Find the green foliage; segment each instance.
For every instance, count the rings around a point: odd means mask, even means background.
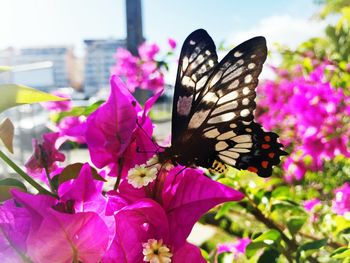
[[[339,248],[332,252],[331,257],[339,259],[343,259],[350,258],[350,248],[344,247],[340,247],[342,248]]]
[[[26,186],[20,181],[16,179],[10,178],[6,178],[1,180],[0,181],[0,200],[1,202],[6,200],[12,198],[11,191],[12,189],[16,189],[27,192]]]
[[[254,256],[258,251],[264,248],[276,248],[280,245],[281,237],[280,233],[277,231],[273,229],[271,229],[260,235],[256,238],[251,241],[253,242],[249,244],[246,249],[246,254],[248,258],[250,258]]]
[[[297,263],[302,262],[302,258],[306,258],[306,254],[311,251],[312,252],[315,250],[317,250],[326,245],[327,245],[327,239],[320,239],[322,240],[318,240],[305,243],[299,247],[297,253],[296,257]]]
[[[306,221],[306,217],[293,217],[295,218],[290,218],[288,222],[287,221],[287,225],[289,232],[293,235],[295,235],[302,227],[305,223]]]
[[[36,103],[40,102],[55,101],[62,101],[67,99],[61,98],[29,87],[21,85],[13,84],[2,84],[0,87],[0,94],[3,94],[0,98],[0,113],[5,110],[19,105]]]
[[[97,109],[104,101],[98,101],[88,106],[83,106],[73,107],[70,111],[66,111],[60,112],[51,116],[51,120],[55,123],[59,123],[62,119],[68,116],[87,116],[89,115]]]
[[[331,14],[336,14],[340,12],[343,8],[348,6],[350,5],[350,1],[348,0],[318,0],[314,2],[324,5],[322,6],[324,6],[318,15],[322,20]]]
[[[340,18],[335,25],[328,25],[325,30],[325,37],[320,37],[312,38],[302,43],[294,50],[292,50],[287,47],[277,46],[278,51],[283,55],[283,59],[281,67],[293,72],[294,72],[297,65],[302,67],[302,75],[311,72],[322,60],[333,61],[334,67],[329,69],[328,77],[334,87],[339,87],[343,88],[347,95],[349,92],[348,88],[350,85],[350,37],[349,33],[350,25],[350,1],[346,0],[336,1],[332,0],[328,0],[327,3],[325,14],[333,13],[335,12],[340,14]]]
[[[333,189],[334,189],[344,184],[344,182],[348,181],[350,177],[350,159],[342,155],[338,155],[337,157],[333,159],[326,162],[325,163],[323,171],[319,172],[314,172],[310,171],[306,174],[304,182],[305,186],[307,186],[317,191],[317,194],[311,197],[318,197],[324,200],[330,199],[333,194]]]

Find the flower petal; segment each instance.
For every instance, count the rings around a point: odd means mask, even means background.
[[[111,262],[124,263],[139,262],[143,262],[143,256],[142,252],[143,248],[142,243],[144,243],[151,238],[158,239],[162,239],[166,242],[168,239],[168,222],[163,209],[158,203],[150,199],[143,199],[131,205],[126,206],[116,212],[115,216],[116,224],[116,233],[114,241],[103,259],[103,263]]]
[[[102,186],[103,182],[94,180],[92,174],[91,168],[89,164],[85,163],[82,167],[80,171],[79,175],[76,179],[70,180],[61,184],[58,190],[58,193],[62,201],[74,200],[75,211],[83,212],[84,211],[94,211],[98,213],[105,209],[106,203],[106,199],[101,195]]]
[[[88,117],[87,122],[86,138],[92,161],[99,169],[109,164],[117,162],[118,159],[128,146],[131,140],[131,136],[130,136],[136,127],[137,112],[141,111],[141,107],[127,89],[122,81],[115,76],[111,76],[111,93],[109,99],[93,113]]]
[[[32,229],[36,230],[39,227],[43,220],[46,216],[48,209],[49,209],[57,203],[57,200],[51,196],[38,194],[39,195],[34,195],[22,192],[18,190],[15,189],[11,191],[15,201],[22,205],[25,209],[26,208],[29,213],[31,217],[32,223]]]
[[[198,221],[201,216],[213,207],[221,203],[229,201],[239,201],[244,197],[243,194],[235,190],[217,182],[203,175],[203,172],[193,169],[187,168],[180,173],[181,166],[179,167],[170,171],[170,172],[166,179],[163,194],[163,206],[168,216],[170,228],[170,237],[173,241],[175,248],[176,249],[183,245],[192,229],[193,225]]]
[[[29,236],[27,241],[28,247],[28,254],[34,262],[65,262],[70,263],[75,259],[85,263],[94,263],[100,261],[107,247],[108,241],[108,230],[105,224],[99,216],[95,213],[91,212],[72,214],[68,214],[60,213],[53,210],[47,214],[40,227],[37,231],[32,231]]]
[[[207,262],[203,257],[201,254],[200,249],[194,245],[191,244],[186,242],[185,244],[178,249],[174,255],[172,263],[192,262],[201,263],[205,263]]]
[[[30,225],[30,217],[28,212],[23,208],[16,206],[14,200],[7,200],[0,208],[0,257],[2,262],[21,262],[23,261],[22,257],[26,251],[26,240],[29,233]]]

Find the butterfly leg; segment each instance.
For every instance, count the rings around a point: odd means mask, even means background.
[[[214,160],[210,168],[208,169],[210,173],[215,174],[221,174],[226,173],[228,169],[226,165],[223,163],[217,160]]]

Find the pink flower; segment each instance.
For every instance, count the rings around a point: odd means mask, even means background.
[[[340,187],[334,190],[334,194],[335,196],[332,202],[332,210],[336,213],[340,215],[344,215],[346,213],[350,211],[350,186],[348,182],[346,182]]]
[[[138,47],[138,52],[139,54],[141,59],[146,61],[153,60],[154,60],[155,56],[159,51],[159,49],[158,45],[154,44],[147,44],[146,42],[142,44]]]
[[[244,197],[241,193],[203,176],[202,172],[189,168],[181,172],[181,167],[173,169],[165,178],[159,178],[158,185],[154,183],[147,191],[133,188],[125,180],[120,187],[117,193],[113,191],[109,193],[108,214],[114,211],[117,224],[116,237],[114,240],[114,247],[107,253],[105,262],[142,262],[142,258],[143,244],[153,240],[162,241],[169,250],[172,255],[172,262],[205,262],[197,248],[187,243],[186,240],[194,225],[203,214],[216,205],[228,201],[238,201]]]
[[[177,263],[186,262],[206,262],[203,258],[198,248],[188,243],[184,239],[184,244],[178,248],[173,247],[171,238],[169,235],[169,228],[170,226],[165,213],[162,207],[157,203],[150,199],[143,199],[129,205],[126,205],[118,210],[115,214],[116,228],[117,228],[115,238],[109,250],[105,255],[102,262],[107,263],[114,263],[143,262],[145,244],[151,240],[160,241],[163,243],[163,248],[165,247],[169,249],[170,254],[163,256],[171,259],[171,262]],[[152,251],[154,252],[158,254],[157,251]]]
[[[172,38],[168,38],[168,43],[171,49],[175,49],[177,44],[175,40]]]
[[[304,209],[310,214],[310,218],[311,222],[315,223],[316,222],[319,220],[319,215],[316,213],[315,208],[317,206],[321,204],[321,201],[319,199],[315,198],[313,199],[304,201]]]
[[[113,216],[106,216],[105,210],[107,203],[107,199],[101,194],[102,182],[93,180],[90,167],[87,163],[82,168],[77,178],[68,181],[60,185],[58,191],[60,199],[58,200],[50,196],[40,195],[33,195],[14,190],[12,193],[17,203],[21,205],[25,211],[29,214],[30,222],[28,225],[30,229],[27,239],[27,255],[35,262],[45,262],[49,260],[55,262],[70,262],[79,260],[85,262],[99,262],[111,243],[115,234],[115,224]]]
[[[345,95],[342,89],[337,89],[331,86],[326,77],[326,73],[335,69],[326,61],[315,67],[315,68],[310,74],[303,76],[299,74],[294,76],[287,72],[279,70],[279,78],[275,81],[267,81],[258,87],[258,93],[260,97],[258,112],[258,119],[262,122],[264,127],[268,129],[275,129],[280,131],[281,142],[288,146],[293,146],[293,152],[291,158],[287,159],[284,166],[286,171],[286,180],[289,181],[293,178],[297,180],[301,180],[307,170],[318,171],[322,170],[325,162],[340,154],[346,156],[350,156],[349,142],[349,123],[346,121],[349,115],[350,103],[350,97]],[[303,158],[309,158],[312,163],[305,164]]]
[[[155,55],[159,52],[159,48],[156,44],[151,44],[143,43],[139,48],[139,57],[133,56],[128,50],[122,49],[118,49],[115,56],[116,58],[116,64],[111,70],[112,75],[116,75],[120,77],[125,80],[127,88],[132,92],[134,92],[136,88],[146,89],[151,90],[156,92],[159,90],[164,88],[164,76],[155,59]]]
[[[30,219],[29,214],[26,209],[16,206],[14,200],[8,200],[1,205],[0,208],[0,256],[3,262],[22,262],[25,258],[25,254],[27,250],[27,246],[26,241],[29,233],[30,227]]]
[[[217,254],[226,253],[224,252],[232,253],[236,256],[238,256],[240,254],[244,254],[247,246],[251,243],[251,240],[248,238],[240,238],[242,239],[238,239],[236,242],[232,243],[218,244],[217,247]]]
[[[137,127],[136,121],[137,119],[137,113],[142,109],[126,88],[119,78],[112,76],[111,81],[111,93],[107,101],[103,104],[93,113],[87,119],[86,139],[92,161],[99,169],[109,164],[117,162],[119,157],[125,152],[131,141],[131,135]]]
[[[114,176],[118,175],[120,170],[124,176],[129,169],[135,166],[135,164],[140,164],[145,162],[158,151],[151,139],[153,130],[153,125],[147,114],[150,108],[161,93],[159,92],[146,103],[144,111],[119,78],[112,76],[111,81],[111,92],[109,100],[87,118],[86,139],[92,161],[96,167],[102,168],[108,165],[111,169],[110,175]]]
[[[292,154],[291,156],[287,157],[283,164],[283,167],[285,171],[284,177],[286,181],[286,182],[291,183],[295,180],[298,181],[302,180],[307,170],[307,168],[302,158],[301,157],[297,157]]]
[[[83,116],[67,116],[61,120],[55,128],[59,133],[61,144],[65,141],[68,140],[81,144],[85,143],[86,118]]]
[[[57,162],[64,162],[65,158],[64,154],[58,151],[56,145],[56,140],[58,139],[59,133],[47,133],[43,135],[43,142],[39,143],[37,139],[33,139],[33,143],[34,153],[30,158],[25,165],[27,172],[33,176],[39,177],[44,180],[45,176],[43,178],[43,174],[46,168],[50,173],[57,168]]]
[[[316,198],[309,200],[305,200],[304,203],[304,209],[309,212],[311,212],[315,206],[319,205],[320,203],[321,205],[321,201],[317,198]]]
[[[31,232],[28,238],[28,254],[34,262],[64,262],[68,263],[76,261],[95,263],[99,261],[107,248],[108,240],[108,230],[105,224],[99,216],[92,212],[88,212],[73,214],[66,214],[57,212],[53,210],[49,210],[38,228]]]
[[[66,100],[66,101],[48,102],[42,103],[42,106],[49,110],[57,112],[70,111],[73,106],[73,104],[71,100]],[[58,91],[54,91],[56,92],[52,92],[52,94],[62,98],[66,98],[70,99],[69,95],[68,95],[65,93]]]

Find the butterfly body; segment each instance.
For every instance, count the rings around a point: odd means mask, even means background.
[[[175,165],[179,164],[184,166],[191,167],[201,166],[202,167],[211,167],[211,165],[214,161],[215,157],[215,153],[207,151],[215,146],[215,140],[209,139],[200,140],[192,139],[190,146],[186,141],[182,141],[175,143],[176,147],[171,147],[165,148],[164,152],[159,153],[158,157],[161,163],[163,162],[170,161]]]
[[[225,170],[226,164],[240,169],[247,169],[264,177],[271,176],[272,166],[280,163],[279,156],[286,154],[281,149],[282,145],[277,142],[277,134],[270,132],[265,132],[259,124],[254,121],[255,100],[256,94],[255,89],[258,83],[258,78],[267,55],[266,40],[262,37],[255,37],[241,44],[232,50],[219,62],[217,56],[214,42],[205,30],[199,29],[190,34],[185,41],[181,51],[174,96],[172,116],[172,136],[171,145],[158,155],[160,162],[169,161],[173,163],[191,167],[199,166],[221,172]]]

